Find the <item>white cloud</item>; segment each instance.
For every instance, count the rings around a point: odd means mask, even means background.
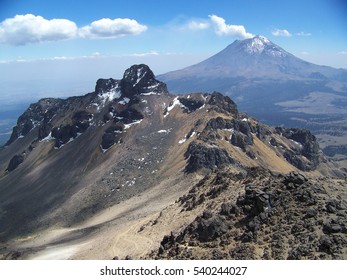
[[[66,19],[57,19],[47,20],[40,16],[37,16],[30,14],[24,15],[16,15],[15,17],[6,19],[0,23],[0,43],[4,43],[14,45],[24,45],[30,43],[35,43],[47,41],[54,41],[67,39],[75,37],[78,29],[75,23]]]
[[[37,16],[30,14],[25,15],[16,15],[15,17],[6,19],[0,23],[0,44],[19,45],[24,45],[33,43],[37,43],[49,41],[56,41],[80,37],[85,38],[115,38],[128,35],[137,35],[147,30],[147,26],[139,24],[135,19],[119,18],[114,19],[104,18],[93,22],[89,25],[80,28],[72,21],[65,19],[55,19],[47,20],[41,16]]]
[[[311,36],[312,34],[308,32],[303,32],[304,31],[295,34],[298,36]]]
[[[272,35],[276,36],[287,37],[291,37],[292,35],[288,30],[284,29],[276,29],[272,31]]]
[[[347,51],[342,51],[338,52],[338,54],[343,55],[347,55]]]
[[[124,18],[108,19],[110,18],[104,18],[93,22],[89,25],[82,27],[79,31],[79,35],[83,38],[115,38],[124,36],[129,35],[137,35],[147,30],[147,26],[139,24],[136,20],[132,19]]]
[[[135,53],[130,55],[130,56],[139,57],[155,56],[158,56],[159,54],[158,52],[154,51],[149,51],[151,52],[143,53]]]
[[[209,17],[215,29],[216,34],[220,36],[225,35],[230,36],[234,36],[239,37],[245,39],[254,37],[254,35],[250,33],[248,33],[243,25],[229,25],[225,23],[225,19],[222,18],[215,15],[209,15]]]
[[[197,21],[193,20],[187,24],[186,27],[191,30],[202,30],[206,29],[210,27],[210,24],[208,22],[202,21],[198,22],[200,21]]]
[[[71,58],[64,56],[56,56],[51,59],[53,60],[64,60],[71,59]]]

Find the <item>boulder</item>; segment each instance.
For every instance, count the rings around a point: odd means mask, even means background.
[[[218,215],[213,216],[209,215],[207,216],[203,216],[199,221],[196,230],[196,232],[198,236],[198,240],[202,242],[212,241],[213,240],[227,232],[228,228],[223,219]]]

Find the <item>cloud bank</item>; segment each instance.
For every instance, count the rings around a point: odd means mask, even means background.
[[[91,39],[99,38],[103,39],[108,38],[116,38],[129,35],[137,35],[147,30],[147,26],[140,24],[135,19],[121,18],[114,19],[104,18],[93,22],[89,25],[80,28],[72,21],[65,19],[53,19],[49,20],[42,17],[29,14],[24,15],[16,15],[15,17],[6,19],[0,23],[0,43],[12,45],[23,45],[44,42],[57,41],[75,38],[82,38]]]

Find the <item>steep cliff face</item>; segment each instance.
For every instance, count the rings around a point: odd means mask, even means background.
[[[142,200],[135,205],[136,209],[144,209],[148,200],[160,204],[156,207],[142,212],[159,211],[189,191],[191,195],[196,196],[188,190],[203,176],[226,170],[232,174],[245,174],[252,168],[260,168],[281,174],[302,171],[314,176],[325,174],[339,175],[321,154],[316,139],[309,131],[298,129],[272,128],[239,111],[231,99],[217,92],[209,93],[195,93],[176,96],[169,93],[165,84],[157,80],[148,65],[139,64],[126,70],[122,79],[99,79],[96,84],[95,91],[85,95],[64,99],[43,99],[30,106],[19,119],[6,148],[0,151],[0,223],[4,226],[0,232],[0,240],[9,242],[20,236],[29,235],[55,227],[66,229],[85,223],[106,210],[138,197]],[[221,215],[214,217],[208,214],[196,225],[201,233],[199,241],[211,241],[224,235],[228,228]],[[218,181],[211,183],[212,192],[201,200],[216,196],[226,190]],[[216,224],[216,232],[210,237],[204,233],[210,224]],[[93,232],[94,227],[84,230],[83,234]],[[94,226],[101,229],[103,222]],[[188,208],[192,208],[196,202],[192,202]],[[160,201],[153,197],[162,197]],[[62,240],[71,240],[65,236]],[[201,183],[204,189],[208,187]]]

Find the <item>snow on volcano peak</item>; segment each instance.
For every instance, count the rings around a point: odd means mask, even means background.
[[[246,52],[251,53],[262,53],[265,47],[264,41],[260,38],[258,37],[254,37],[254,38],[250,40],[251,41],[247,43],[246,48]]]

